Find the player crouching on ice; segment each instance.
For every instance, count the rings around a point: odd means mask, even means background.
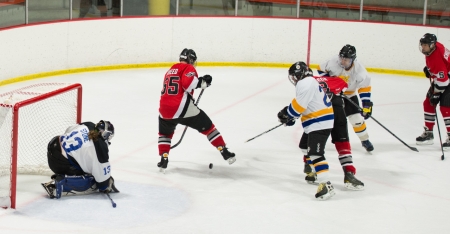
[[[329,166],[324,155],[325,146],[329,136],[333,127],[334,117],[332,103],[317,80],[313,76],[311,69],[303,62],[297,62],[290,67],[289,71],[289,80],[296,86],[296,96],[289,105],[283,108],[278,114],[279,121],[287,126],[291,126],[295,124],[295,120],[301,117],[302,124],[304,131],[303,137],[307,137],[307,156],[311,162],[311,166],[314,167],[319,185],[315,197],[320,200],[325,200],[330,198],[335,195],[334,188],[328,178],[329,170]],[[295,72],[290,72],[292,69]]]
[[[101,120],[96,124],[89,122],[85,122],[72,126],[68,127],[64,134],[60,136],[56,136],[49,142],[47,155],[49,167],[56,174],[51,177],[51,181],[47,183],[42,183],[42,185],[50,197],[59,199],[64,192],[65,195],[76,194],[88,194],[97,191],[106,193],[115,192],[119,192],[115,186],[113,177],[111,175],[111,167],[109,161],[109,148],[110,142],[114,135],[114,126],[108,121]]]

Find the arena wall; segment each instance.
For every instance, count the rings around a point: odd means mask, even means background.
[[[426,33],[435,33],[439,41],[450,47],[450,29],[445,28],[364,22],[317,20],[276,18],[234,17],[145,17],[138,18],[103,19],[78,21],[65,21],[9,28],[0,30],[0,50],[3,54],[0,58],[0,85],[17,81],[66,73],[112,69],[167,66],[167,64],[177,61],[178,55],[183,48],[192,48],[197,52],[199,66],[266,66],[285,67],[299,60],[307,61],[308,54],[313,67],[337,53],[347,43],[356,46],[358,59],[371,71],[400,73],[416,75],[420,74],[425,64],[424,57],[418,50],[420,36]],[[309,25],[311,25],[311,35],[309,38]],[[311,43],[308,51],[308,39]]]

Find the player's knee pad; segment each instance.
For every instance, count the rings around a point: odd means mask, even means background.
[[[363,125],[364,121],[364,119],[361,115],[361,114],[357,113],[359,114],[355,114],[348,116],[348,119],[350,123],[351,123],[353,127],[358,127],[362,125]]]
[[[55,183],[56,191],[55,196],[58,200],[60,198],[63,192],[68,193],[66,194],[72,193],[76,194],[78,192],[94,191],[97,190],[96,182],[93,176],[89,175],[80,176],[58,175],[57,175],[55,179]]]

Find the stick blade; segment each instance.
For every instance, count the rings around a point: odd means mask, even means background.
[[[410,147],[410,149],[416,152],[419,152],[417,148],[413,147]]]

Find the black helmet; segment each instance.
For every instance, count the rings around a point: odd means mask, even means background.
[[[429,55],[435,50],[436,46],[437,39],[436,35],[428,33],[425,33],[420,40],[419,44],[419,48],[420,52],[427,56]],[[422,45],[423,45],[426,44],[429,46],[429,51],[424,51]]]
[[[345,58],[349,58],[353,60],[353,62],[356,58],[356,48],[353,46],[349,44],[347,44],[340,50],[339,55],[340,57]]]
[[[95,126],[95,127],[99,132],[103,139],[109,142],[114,136],[114,127],[112,123],[108,121],[100,120]]]
[[[181,52],[179,61],[184,61],[188,63],[189,64],[194,65],[196,62],[197,58],[196,54],[194,50],[185,48],[182,52]]]
[[[290,66],[289,71],[288,69],[289,74],[288,78],[292,84],[296,85],[297,82],[309,76],[313,76],[313,72],[312,71],[304,62],[300,61],[299,61]]]
[[[430,44],[428,45],[435,44],[437,42],[437,38],[436,35],[428,33],[424,34],[420,40],[420,43],[423,44]]]

